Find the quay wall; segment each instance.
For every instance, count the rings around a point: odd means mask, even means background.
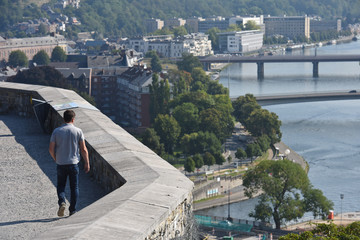
[[[193,221],[192,214],[192,197],[193,183],[176,169],[103,114],[73,91],[52,87],[4,82],[0,82],[0,114],[15,113],[22,117],[36,117],[45,133],[51,134],[52,130],[62,124],[62,115],[66,108],[72,108],[76,113],[75,125],[83,130],[88,148],[91,168],[90,174],[109,192],[106,196],[61,222],[49,230],[39,235],[36,239],[143,239],[147,240],[158,239],[191,239]]]

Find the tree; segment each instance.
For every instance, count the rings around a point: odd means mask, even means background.
[[[214,165],[216,162],[215,158],[211,153],[207,152],[206,151],[203,157],[204,161],[204,163],[205,165],[210,166]]]
[[[338,226],[331,222],[328,224],[322,223],[318,224],[314,223],[315,227],[312,231],[306,231],[300,234],[291,233],[280,237],[279,240],[311,240],[315,239],[328,240],[342,239],[355,240],[360,240],[360,222],[356,221],[345,227],[343,226]]]
[[[154,72],[160,72],[162,71],[162,67],[160,61],[160,60],[157,54],[156,53],[152,56],[151,61],[151,67]]]
[[[260,28],[261,27],[257,25],[255,21],[251,20],[249,22],[248,20],[246,24],[245,25],[245,29],[243,30],[259,30]]]
[[[326,215],[328,211],[333,205],[331,201],[324,202],[322,193],[312,194],[313,198],[310,199],[306,193],[312,189],[312,186],[305,171],[301,167],[300,165],[287,159],[275,161],[265,160],[253,168],[247,171],[244,176],[243,181],[246,196],[251,197],[258,193],[262,193],[259,202],[255,207],[255,210],[249,215],[258,220],[267,221],[272,217],[276,225],[276,229],[280,229],[282,223],[301,218],[308,209],[305,202],[309,201],[313,202],[313,206],[321,206],[321,215]]]
[[[186,133],[191,133],[197,131],[198,131],[199,119],[199,112],[198,108],[192,103],[186,102],[178,106],[177,105],[173,111],[173,115],[174,117],[180,125],[182,130],[182,135]]]
[[[166,152],[171,153],[173,152],[173,147],[174,147],[179,136],[181,131],[181,129],[175,118],[171,116],[167,115],[160,114],[155,118],[154,128],[157,133],[160,137],[161,142],[164,144],[165,150]]]
[[[10,53],[9,58],[8,64],[11,66],[16,67],[24,67],[28,66],[28,60],[25,53],[20,50],[15,50]]]
[[[264,152],[268,150],[270,148],[271,140],[267,135],[263,135],[261,136],[256,139],[256,143],[258,144],[261,149],[262,152]]]
[[[262,153],[261,149],[259,145],[255,143],[251,143],[247,145],[245,152],[246,152],[247,156],[248,157],[253,158],[251,157],[261,156],[262,154]]]
[[[255,109],[250,115],[244,124],[247,129],[247,130],[251,132],[253,136],[258,137],[263,135],[267,135],[270,139],[272,144],[273,144],[280,141],[282,135],[280,130],[281,122],[276,114],[265,109]]]
[[[219,169],[221,164],[222,165],[225,161],[226,161],[224,157],[221,153],[222,152],[217,152],[213,154],[213,155],[215,159],[215,163],[219,165]]]
[[[170,99],[170,88],[169,83],[167,80],[163,80],[159,81],[159,77],[157,74],[153,74],[152,79],[152,83],[149,87],[150,95],[150,113],[151,121],[153,122],[157,115],[160,114],[165,114],[169,113],[168,106]]]
[[[151,149],[156,153],[161,156],[163,154],[164,150],[164,145],[160,143],[160,138],[156,133],[156,131],[152,128],[147,128],[144,132],[142,136],[142,143],[144,144]]]
[[[198,170],[199,169],[204,165],[203,156],[202,158],[201,154],[198,153],[193,156],[193,160],[195,161],[195,166]]]
[[[186,172],[194,172],[195,168],[195,162],[192,157],[188,157],[185,162],[184,167]]]
[[[182,58],[182,60],[177,62],[177,65],[179,70],[183,70],[187,72],[191,73],[194,68],[198,67],[202,67],[202,65],[198,58],[192,54],[188,53],[183,53]]]
[[[251,112],[257,109],[261,108],[261,107],[257,102],[255,97],[251,94],[246,94],[245,96],[241,96],[236,99],[233,103],[234,113],[233,113],[237,121],[239,121],[244,124],[245,120],[250,116]]]
[[[221,149],[221,143],[214,133],[199,131],[201,132],[195,132],[190,134],[186,134],[182,137],[180,141],[180,145],[184,153],[193,155],[194,154],[199,153],[201,154],[207,152],[207,151],[213,153],[219,152]]]
[[[246,152],[241,148],[238,148],[235,154],[235,157],[241,160],[245,159],[247,156]]]
[[[214,50],[218,50],[219,48],[219,38],[217,34],[221,32],[219,29],[219,28],[216,27],[214,28],[209,29],[206,33],[207,34],[210,41],[211,41],[212,49]]]
[[[67,56],[65,52],[60,46],[56,46],[53,50],[51,56],[51,61],[54,62],[65,62],[67,58]]]
[[[174,36],[177,37],[183,36],[188,34],[188,33],[185,27],[184,26],[181,26],[174,28],[173,31]]]
[[[34,54],[33,61],[34,62],[39,65],[48,65],[50,63],[50,59],[47,53],[43,50],[39,51],[35,56]]]

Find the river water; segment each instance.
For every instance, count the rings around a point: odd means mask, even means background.
[[[360,205],[360,100],[287,104],[269,106],[265,108],[276,113],[282,122],[281,130],[283,134],[282,141],[295,151],[304,157],[309,164],[310,168],[308,176],[314,187],[322,190],[325,196],[334,202],[334,209],[335,213],[360,211]],[[230,88],[230,96],[235,97],[249,93],[256,95],[272,95],[290,93],[306,93],[311,92],[360,90],[360,67],[358,62],[349,63],[319,63],[319,78],[312,78],[312,63],[281,63],[265,64],[265,79],[257,80],[257,64],[234,64],[223,70],[220,76],[220,82],[225,86]],[[308,49],[283,54],[303,54],[307,55],[336,54],[360,54],[360,41]],[[231,204],[231,217],[249,220],[248,214],[253,208],[255,200]],[[227,217],[227,205],[202,212],[210,215]],[[344,194],[343,200],[340,199],[340,194]]]

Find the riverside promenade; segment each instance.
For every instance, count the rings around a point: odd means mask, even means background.
[[[273,151],[269,149],[268,156],[268,160],[276,160],[279,156],[283,156],[287,158],[292,161],[301,165],[303,169],[307,170],[308,166],[304,158],[299,155],[283,142],[275,143],[275,147],[279,150],[277,157]],[[228,195],[224,195],[223,197],[201,201],[194,204],[194,211],[197,211],[211,208],[228,204],[229,202]],[[244,189],[242,185],[242,181],[243,180],[239,179],[239,186],[231,189],[230,192],[231,192],[230,199],[230,203],[240,202],[241,201],[248,200],[244,193]]]
[[[56,188],[56,165],[50,156],[48,150],[50,135],[43,133],[41,128],[34,118],[23,118],[13,115],[0,115],[0,207],[1,211],[0,218],[0,239],[31,239],[51,228],[68,218],[69,217],[60,218],[56,215],[58,210]],[[80,196],[78,204],[79,213],[84,208],[99,199],[103,197],[106,193],[103,188],[80,169]],[[67,196],[69,196],[69,189],[67,185]],[[68,209],[66,209],[65,216],[68,216]]]

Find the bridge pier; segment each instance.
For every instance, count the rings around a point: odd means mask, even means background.
[[[257,62],[257,77],[259,80],[264,79],[264,62]]]
[[[316,61],[311,63],[313,63],[313,76],[314,78],[318,78],[319,76],[319,62]]]

